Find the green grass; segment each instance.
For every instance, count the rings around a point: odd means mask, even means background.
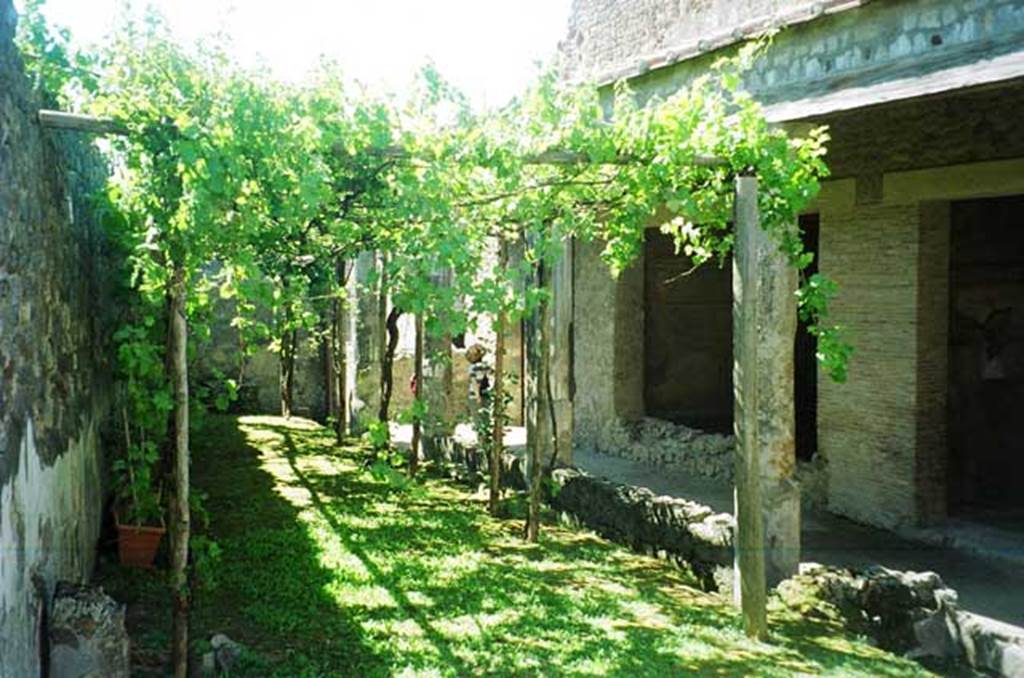
[[[828,623],[803,620],[777,608],[772,614],[772,642],[753,643],[742,635],[737,614],[725,600],[694,589],[684,573],[670,565],[629,552],[589,534],[546,524],[539,546],[522,542],[520,520],[493,521],[484,511],[484,498],[440,479],[404,486],[375,478],[360,466],[360,449],[333,447],[329,432],[309,422],[268,417],[217,418],[195,442],[194,483],[208,495],[212,534],[224,551],[214,570],[217,587],[197,594],[193,610],[194,638],[222,631],[248,648],[239,673],[257,676],[509,675],[724,676],[906,676],[926,674],[922,667],[859,642]],[[125,571],[105,564],[104,583],[129,604],[136,661],[150,667],[165,662],[170,612],[158,573]]]

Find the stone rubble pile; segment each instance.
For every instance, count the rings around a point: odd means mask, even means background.
[[[59,582],[56,588],[49,620],[49,675],[55,678],[127,678],[129,674],[129,640],[125,625],[125,606],[116,602],[99,587]]]
[[[620,421],[609,427],[607,435],[602,442],[600,452],[620,457],[668,468],[672,468],[703,477],[729,482],[733,482],[735,438],[731,435],[705,432],[682,425],[659,419],[648,417],[637,421]]]
[[[1024,631],[1017,627],[960,610],[956,591],[946,586],[939,575],[933,572],[897,571],[878,566],[857,570],[802,563],[799,574],[781,583],[777,590],[782,603],[808,616],[836,616],[853,632],[870,637],[879,647],[915,658],[931,657],[965,661],[973,667],[1001,676],[1024,677]]]

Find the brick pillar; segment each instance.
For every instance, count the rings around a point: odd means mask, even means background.
[[[830,321],[840,323],[854,347],[847,384],[834,384],[825,374],[819,377],[819,452],[827,459],[829,509],[858,521],[893,529],[942,520],[946,505],[947,423],[949,203],[857,203],[838,195],[822,201],[820,271],[838,284],[839,294],[832,305]]]

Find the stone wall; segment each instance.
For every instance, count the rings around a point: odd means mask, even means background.
[[[675,92],[705,70],[728,47],[771,26],[789,26],[774,37],[772,49],[750,72],[744,84],[762,103],[771,104],[827,95],[844,89],[930,74],[1018,51],[1024,31],[1024,9],[1017,0],[907,0],[900,2],[863,1],[857,4],[843,1],[729,0],[627,0],[575,0],[568,35],[561,47],[565,70],[570,77],[605,83],[628,76],[641,97]]]
[[[781,11],[809,4],[803,0],[573,0],[567,37],[560,46],[573,75],[583,76],[603,74],[634,65],[643,58],[727,31],[755,19],[769,17]]]
[[[827,567],[812,563],[802,563],[799,574],[781,583],[778,588],[779,599],[789,607],[811,618],[837,619],[851,632],[868,637],[880,647],[918,659],[940,660],[938,671],[952,675],[968,675],[965,664],[988,675],[1014,677],[1024,675],[1024,631],[1020,628],[959,609],[957,591],[945,586],[940,576],[933,572],[897,571],[878,566],[859,569]]]
[[[716,513],[709,507],[683,499],[654,495],[650,490],[591,476],[576,469],[556,469],[553,477],[555,488],[550,503],[563,520],[592,529],[603,537],[630,547],[637,551],[671,561],[693,572],[705,590],[731,594],[733,579],[733,539],[735,524],[732,515]]]
[[[105,361],[108,311],[103,304],[108,295],[102,280],[104,243],[97,223],[90,212],[88,196],[101,184],[106,170],[86,139],[42,130],[35,119],[42,100],[30,90],[13,39],[15,16],[10,0],[0,0],[0,674],[7,676],[39,676],[42,624],[56,580],[84,581],[91,573],[101,519],[103,464],[99,431],[106,409],[111,365]]]
[[[574,273],[573,374],[575,380],[574,407],[574,444],[597,448],[607,447],[606,442],[620,420],[638,420],[644,416],[644,314],[643,291],[644,262],[642,256],[616,280],[599,256],[603,246],[599,243],[577,242],[575,249]]]
[[[196,341],[196,360],[191,369],[196,384],[209,386],[212,392],[218,392],[223,388],[222,377],[238,379],[240,364],[240,348],[238,330],[231,324],[235,316],[234,301],[219,299],[215,304],[211,320],[209,339]],[[250,414],[280,414],[280,362],[278,353],[270,351],[268,342],[246,357],[237,402],[231,407],[235,411]],[[313,341],[310,332],[300,330],[294,380],[293,414],[323,421],[327,415],[325,357],[319,341]],[[264,320],[269,322],[270,310],[264,310]]]
[[[730,514],[717,513],[709,507],[684,499],[655,495],[648,489],[593,476],[573,467],[555,468],[548,502],[563,522],[591,529],[603,537],[642,553],[670,561],[694,574],[704,590],[731,594],[733,582],[733,536],[736,523]],[[450,436],[435,446],[431,458],[449,477],[473,486],[480,486],[487,482],[489,459],[475,447],[466,447]],[[501,486],[516,491],[526,491],[528,487],[527,470],[523,457],[507,452],[502,459]]]

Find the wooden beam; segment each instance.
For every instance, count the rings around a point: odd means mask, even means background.
[[[48,128],[69,130],[97,134],[129,135],[130,129],[123,123],[113,119],[44,109],[38,112],[38,118],[41,125]]]
[[[115,119],[43,109],[38,112],[39,123],[44,127],[100,134],[129,135],[131,130],[123,123]],[[594,162],[584,153],[555,149],[551,149],[541,153],[523,157],[523,163],[530,165],[580,165]],[[370,151],[382,157],[403,160],[415,158],[401,147],[390,146]],[[714,156],[698,155],[692,159],[692,165],[699,167],[721,167],[728,166],[728,160]],[[623,165],[642,161],[637,158],[625,155],[621,155],[609,161],[594,164]],[[333,149],[336,154],[343,154],[343,149],[339,144]]]
[[[524,156],[522,160],[525,165],[537,165],[574,166],[590,163],[608,165],[623,165],[642,162],[642,159],[626,155],[621,155],[607,161],[596,163],[585,153],[556,149],[550,149],[537,154]],[[417,158],[400,147],[391,146],[370,151],[381,157],[402,160],[413,160]],[[690,163],[695,167],[725,167],[729,164],[726,159],[707,155],[696,155]],[[336,152],[340,152],[340,145]]]

